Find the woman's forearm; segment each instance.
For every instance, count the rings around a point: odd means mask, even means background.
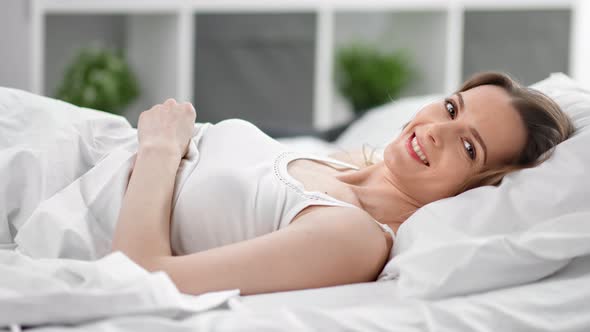
[[[123,201],[114,235],[112,247],[113,251],[121,251],[139,264],[148,268],[156,257],[171,256],[170,239],[170,229],[171,207],[176,174],[180,163],[180,157],[172,151],[164,147],[142,147],[137,155],[133,171]]]

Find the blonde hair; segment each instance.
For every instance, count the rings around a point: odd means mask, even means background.
[[[362,147],[362,151],[365,165],[365,167],[373,165],[376,163],[374,160],[375,153],[377,149],[377,147],[371,147],[370,144],[366,143],[364,143]],[[367,149],[368,148],[372,148],[372,149],[369,155],[367,156],[366,148]]]

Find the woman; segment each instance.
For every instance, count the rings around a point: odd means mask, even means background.
[[[404,128],[400,135],[385,148],[382,162],[362,165],[362,156],[358,154],[339,163],[333,159],[290,157],[269,148],[271,156],[255,160],[274,160],[275,178],[255,182],[257,187],[269,187],[256,193],[273,192],[272,186],[286,188],[285,194],[277,194],[271,205],[282,207],[291,204],[296,214],[283,214],[281,221],[265,234],[214,248],[191,249],[191,240],[173,250],[171,246],[171,229],[172,199],[177,171],[192,135],[196,112],[189,103],[179,104],[170,99],[141,114],[138,126],[139,150],[120,213],[112,248],[121,251],[148,270],[164,270],[182,292],[194,294],[239,287],[243,295],[329,286],[375,280],[389,258],[394,239],[394,232],[415,211],[426,204],[483,185],[495,185],[510,171],[534,166],[546,159],[549,151],[573,132],[572,123],[553,101],[539,92],[520,86],[505,75],[498,73],[482,73],[470,79],[453,95],[424,107]],[[206,181],[200,198],[192,204],[216,204],[215,213],[238,216],[233,228],[243,227],[238,218],[261,204],[245,193],[242,201],[234,199],[219,203],[224,194],[238,198],[245,185],[238,188],[237,182],[225,183],[223,179],[241,171],[240,159],[261,154],[265,146],[276,147],[278,143],[245,125],[242,120],[219,123],[220,135],[208,141],[225,140],[230,156],[241,156],[222,164],[225,173],[200,175]],[[241,183],[273,171],[262,164],[253,168],[263,173],[247,173]],[[192,216],[197,233],[200,218],[206,218],[204,210],[195,210]],[[199,163],[215,157],[215,149],[204,148]],[[270,215],[282,214],[272,206],[262,209]],[[259,214],[252,223],[268,217]]]

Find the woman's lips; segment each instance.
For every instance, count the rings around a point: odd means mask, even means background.
[[[405,145],[408,152],[411,157],[421,164],[425,166],[427,166],[420,158],[413,149],[411,141],[415,137],[415,133],[412,133],[407,140]]]

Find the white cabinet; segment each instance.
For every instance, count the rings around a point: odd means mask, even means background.
[[[197,28],[200,15],[214,14],[239,15],[309,14],[314,16],[313,76],[308,77],[311,94],[310,109],[309,126],[324,130],[346,119],[338,110],[338,100],[333,81],[334,52],[337,48],[355,40],[373,42],[386,49],[404,48],[411,51],[419,77],[405,94],[443,93],[454,91],[471,69],[481,66],[483,54],[493,59],[492,51],[497,52],[499,61],[507,50],[494,48],[489,51],[476,45],[502,45],[489,30],[464,29],[479,20],[488,24],[496,20],[495,14],[523,15],[534,22],[536,13],[560,12],[568,17],[568,40],[555,47],[565,48],[562,68],[582,83],[590,85],[590,65],[586,60],[590,53],[583,37],[590,35],[590,2],[573,0],[412,0],[188,0],[32,0],[32,91],[52,95],[65,65],[76,49],[70,46],[97,38],[107,45],[123,48],[141,83],[142,97],[128,111],[129,119],[136,118],[138,112],[169,97],[192,101],[195,94],[195,77],[198,73],[194,66],[199,47]],[[525,53],[512,66],[530,65]],[[502,31],[499,37],[509,40],[511,36]],[[551,55],[556,50],[536,50]],[[524,32],[513,34],[521,39]],[[539,48],[536,44],[526,52]]]

